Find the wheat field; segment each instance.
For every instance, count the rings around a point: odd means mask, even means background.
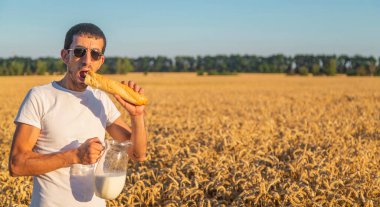
[[[130,163],[125,187],[121,195],[114,200],[107,201],[107,206],[380,206],[380,78],[368,77],[305,77],[278,75],[241,74],[234,76],[198,76],[189,73],[173,74],[169,73],[147,74],[134,73],[123,76],[108,76],[116,80],[134,80],[144,87],[150,102],[146,109],[146,122],[148,134],[148,159],[143,163]],[[13,120],[21,102],[29,88],[62,78],[59,76],[0,77],[0,133],[1,159],[0,180],[1,184],[0,201],[3,206],[27,206],[30,201],[32,186],[32,177],[10,177],[7,170],[9,153],[14,127]],[[124,118],[128,120],[127,114],[123,113]]]

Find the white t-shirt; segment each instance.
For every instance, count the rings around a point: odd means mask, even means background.
[[[46,85],[34,87],[29,91],[24,100],[14,121],[34,126],[41,129],[39,136],[33,151],[43,154],[47,154],[65,151],[77,147],[89,138],[98,137],[104,144],[105,128],[116,120],[121,115],[107,94],[99,90],[89,87],[83,92],[79,92],[68,90],[59,86],[55,81]],[[54,171],[34,177],[34,181],[32,197],[30,206],[42,206],[46,207],[65,206],[88,206],[90,207],[105,206],[105,201],[94,194],[93,179],[93,172],[86,176],[73,176],[70,172],[70,167],[58,169]]]

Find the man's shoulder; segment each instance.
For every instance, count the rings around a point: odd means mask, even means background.
[[[50,82],[42,85],[34,86],[33,88],[43,89],[44,90],[53,88],[53,82]]]
[[[53,88],[52,83],[48,83],[46,84],[32,87],[30,90],[31,93],[39,94],[43,93],[41,94],[48,92],[46,91],[51,91]]]

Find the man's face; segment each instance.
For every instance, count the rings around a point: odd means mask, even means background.
[[[97,38],[91,36],[83,35],[76,35],[73,37],[73,41],[70,46],[70,50],[62,50],[61,54],[63,60],[67,66],[67,73],[68,79],[73,86],[78,89],[82,90],[86,88],[84,81],[86,72],[90,70],[96,72],[104,62],[104,56],[102,56],[97,60],[93,58],[91,54],[91,50],[97,51],[101,53],[104,43],[103,39]],[[86,49],[85,54],[81,57],[77,57],[74,52],[74,48],[82,48]]]

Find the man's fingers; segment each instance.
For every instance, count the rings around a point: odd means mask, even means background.
[[[130,88],[134,88],[135,83],[132,81],[128,81],[128,85]]]
[[[125,107],[127,104],[127,103],[124,99],[119,96],[120,95],[115,94],[114,96],[117,101],[123,106]]]
[[[140,92],[138,91],[142,88],[136,84],[135,84],[133,89],[137,92]]]
[[[95,144],[97,145],[90,145],[89,148],[88,152],[91,154],[99,154],[103,151],[104,147],[101,145]]]
[[[127,86],[131,88],[135,91],[141,94],[145,93],[143,92],[145,91],[141,88],[143,87],[141,87],[134,82],[130,80],[126,83],[125,81],[121,81],[122,84],[126,84]]]
[[[124,101],[125,103],[124,99],[121,98],[120,95],[116,94],[114,96],[118,101],[123,103]]]
[[[100,154],[101,151],[103,151],[104,147],[99,139],[100,138],[95,137],[94,138],[90,138],[85,141],[87,142],[85,142],[87,146],[86,146],[88,153],[93,153]]]
[[[90,153],[89,158],[91,161],[95,161],[96,162],[100,156],[95,154],[91,154]]]
[[[87,143],[95,143],[93,142],[97,143],[101,143],[102,142],[98,139],[100,138],[94,137],[92,138],[90,138],[85,141]]]
[[[93,164],[97,162],[100,158],[101,156],[101,152],[103,151],[99,150],[98,150],[94,148],[90,148],[86,154],[85,157],[85,163],[89,164]]]
[[[83,144],[79,146],[78,151],[78,157],[80,161],[81,164],[93,164],[97,162],[101,155],[103,150],[104,150],[104,146],[103,146],[101,141],[96,137],[92,138],[90,138],[86,140]]]
[[[94,164],[98,161],[99,157],[94,156],[90,156],[85,160],[86,161],[81,164]]]

